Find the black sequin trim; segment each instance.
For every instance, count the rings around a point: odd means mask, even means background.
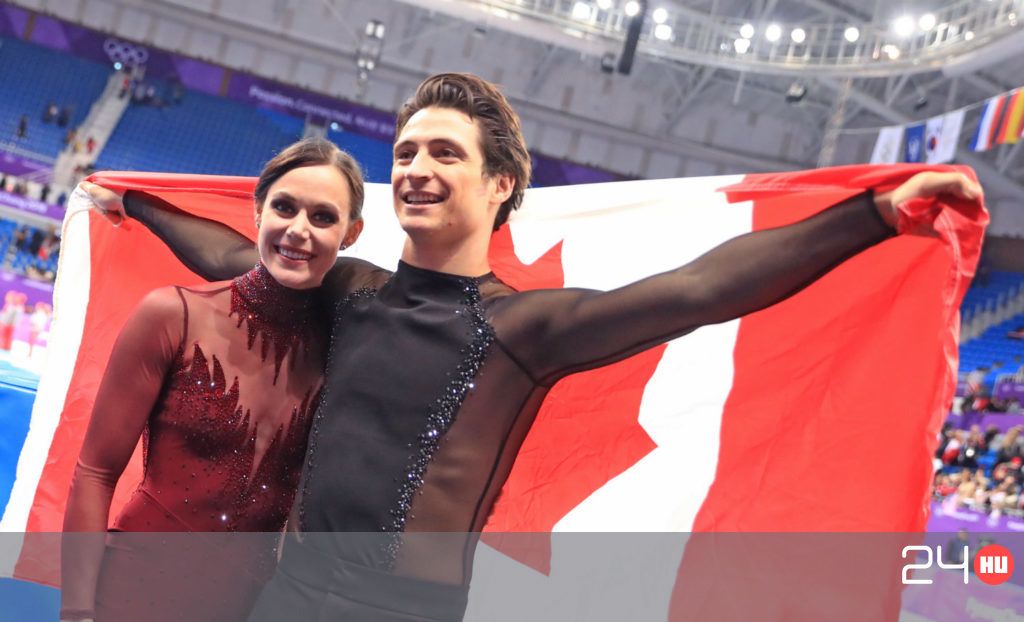
[[[315,465],[320,425],[325,415],[323,406],[326,402],[330,387],[330,383],[325,381],[319,396],[319,401],[309,434],[308,447],[305,460],[305,472],[302,482],[302,492],[299,502],[298,512],[300,531],[306,531],[305,510],[305,501],[307,497],[313,469]],[[328,350],[325,374],[325,379],[329,379],[333,363],[334,346],[336,342],[338,328],[341,324],[344,315],[358,302],[371,299],[376,296],[377,290],[370,288],[362,288],[351,293],[337,304],[331,328],[330,342]]]
[[[468,392],[474,388],[474,381],[495,338],[493,328],[487,321],[480,303],[481,297],[476,279],[465,279],[464,284],[464,298],[463,303],[466,313],[462,314],[470,324],[471,342],[461,351],[465,358],[456,368],[452,379],[428,411],[426,425],[413,444],[416,453],[410,455],[400,487],[397,506],[389,512],[393,520],[381,530],[390,534],[384,547],[384,564],[386,569],[393,570],[401,545],[401,534],[405,529],[415,494],[422,487],[426,470],[442,439],[452,424]]]

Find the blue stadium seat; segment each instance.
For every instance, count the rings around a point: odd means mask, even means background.
[[[157,107],[149,105],[131,104],[97,161],[97,168],[103,170],[131,170],[257,176],[264,163],[283,148],[302,136],[304,120],[275,112],[255,109],[230,100],[187,90],[180,104]],[[165,101],[170,88],[165,82],[146,80],[155,85]]]
[[[0,142],[13,143],[32,152],[54,158],[63,147],[63,139],[68,129],[79,125],[86,117],[92,104],[102,92],[109,76],[113,71],[112,67],[79,58],[13,38],[0,37],[0,111]],[[69,105],[73,108],[68,128],[60,128],[53,122],[44,124],[41,119],[45,106],[52,102],[60,106]],[[28,130],[24,140],[15,140],[15,133],[22,114],[28,116]]]

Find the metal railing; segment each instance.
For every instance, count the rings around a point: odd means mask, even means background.
[[[662,23],[656,23],[649,10],[638,47],[641,53],[670,60],[779,74],[796,74],[813,70],[815,74],[878,76],[933,69],[951,56],[974,50],[1020,29],[1024,22],[1024,0],[958,0],[934,11],[921,23],[920,15],[904,17],[898,29],[897,22],[858,22],[837,20],[802,24],[712,16],[674,5]],[[559,27],[569,36],[623,41],[630,18],[625,12],[625,0],[599,4],[594,0],[465,0],[497,16],[513,19],[536,19]]]

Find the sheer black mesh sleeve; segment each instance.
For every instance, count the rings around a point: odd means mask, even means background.
[[[249,271],[259,260],[258,253],[252,241],[223,224],[189,214],[154,196],[136,191],[127,191],[124,197],[126,215],[139,221],[161,239],[188,268],[209,281],[229,280]]]
[[[743,235],[718,246],[687,265],[608,292],[577,289],[529,291],[497,302],[492,318],[504,345],[537,382],[547,386],[565,375],[611,363],[709,324],[725,322],[766,307],[791,296],[851,256],[893,235],[893,230],[879,217],[870,193],[857,196],[792,225]]]

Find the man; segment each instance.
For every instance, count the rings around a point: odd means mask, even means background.
[[[468,535],[481,529],[547,390],[563,376],[608,364],[706,325],[727,321],[783,300],[850,256],[892,236],[900,215],[895,207],[912,198],[948,193],[966,199],[980,198],[980,189],[961,174],[922,173],[891,193],[857,196],[797,224],[738,237],[687,265],[610,292],[575,289],[516,292],[489,273],[488,248],[492,233],[520,203],[530,175],[530,160],[516,115],[496,86],[464,73],[428,77],[398,114],[392,181],[394,209],[407,236],[398,270],[393,274],[363,261],[343,258],[325,282],[325,304],[336,305],[326,390],[314,425],[292,526],[307,534],[286,543],[280,568],[257,607],[256,619],[307,618],[402,620],[423,616],[440,620],[461,620],[475,539]],[[162,237],[188,266],[209,278],[224,278],[248,270],[255,260],[250,241],[217,224],[185,216],[154,199],[130,192],[125,198],[126,211]],[[86,186],[103,210],[119,210],[119,201],[95,186]],[[384,536],[318,538],[316,532],[376,532]]]

